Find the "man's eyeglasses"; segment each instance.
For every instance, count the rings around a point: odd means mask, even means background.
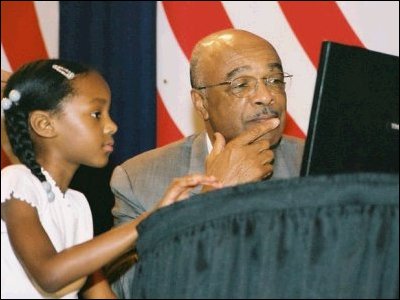
[[[290,84],[291,78],[294,76],[287,73],[282,73],[278,73],[272,74],[266,77],[257,79],[257,78],[250,76],[245,76],[239,77],[231,81],[227,81],[212,85],[197,87],[194,89],[200,90],[213,87],[225,85],[230,85],[230,90],[232,93],[234,95],[241,98],[245,97],[249,97],[257,90],[258,84],[259,79],[264,83],[267,88],[274,92],[279,93],[283,93],[287,88]]]

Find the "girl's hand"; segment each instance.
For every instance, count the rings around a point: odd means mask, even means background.
[[[217,180],[214,176],[208,176],[201,174],[194,174],[174,179],[170,186],[166,191],[163,197],[156,206],[155,209],[157,209],[174,203],[180,201],[189,197],[189,192],[196,187],[200,185],[210,186],[216,189],[223,187],[222,183]]]

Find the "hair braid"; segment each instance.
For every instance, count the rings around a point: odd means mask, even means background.
[[[7,131],[9,132],[10,143],[15,154],[31,171],[40,181],[46,181],[45,177],[41,170],[41,167],[36,160],[35,154],[32,141],[30,137],[28,126],[28,116],[26,112],[22,111],[15,111],[10,114],[6,120]]]

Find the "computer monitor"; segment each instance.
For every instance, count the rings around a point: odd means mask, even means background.
[[[322,46],[307,137],[300,176],[327,174],[362,172],[373,172],[398,173],[399,167],[399,57],[368,50],[363,48],[326,41]]]

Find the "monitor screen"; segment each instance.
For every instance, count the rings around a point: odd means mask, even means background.
[[[323,42],[317,76],[309,125],[301,171],[301,176],[325,174],[360,172],[373,172],[398,173],[399,165],[399,57],[372,51],[358,47],[339,44],[327,41]]]

